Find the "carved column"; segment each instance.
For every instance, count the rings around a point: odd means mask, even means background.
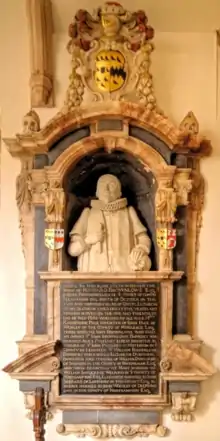
[[[49,107],[53,106],[53,76],[52,53],[52,35],[53,31],[51,0],[26,0],[30,45],[30,52],[31,74],[30,82],[31,94],[31,106],[35,108],[38,107]]]

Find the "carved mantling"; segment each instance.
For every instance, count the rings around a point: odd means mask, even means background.
[[[3,371],[9,374],[13,378],[20,380],[24,379],[29,380],[53,380],[59,375],[59,371],[60,363],[58,356],[58,342],[52,341],[37,347],[20,356],[19,358],[6,366]]]
[[[74,20],[69,27],[69,35],[70,39],[67,48],[72,58],[72,70],[65,104],[70,111],[83,103],[86,93],[90,95],[90,101],[103,101],[123,99],[130,99],[141,102],[150,110],[156,108],[156,101],[153,88],[152,76],[149,71],[150,63],[150,56],[153,49],[152,39],[154,35],[154,29],[148,25],[148,19],[144,11],[132,13],[126,10],[119,4],[107,2],[103,7],[96,9],[92,15],[87,11],[82,9],[77,12]]]

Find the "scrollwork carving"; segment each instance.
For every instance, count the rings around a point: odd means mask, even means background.
[[[88,436],[94,439],[107,439],[111,438],[128,439],[132,439],[135,437],[147,437],[152,434],[156,435],[159,437],[163,437],[167,434],[167,430],[164,426],[158,425],[104,425],[106,424],[98,425],[82,425],[74,424],[69,425],[59,424],[57,427],[57,433],[64,435],[73,434],[81,438]]]
[[[193,374],[198,376],[207,377],[213,375],[216,371],[216,369],[198,353],[198,347],[196,350],[195,344],[193,340],[189,342],[180,344],[178,341],[173,341],[167,348],[166,354],[164,359],[161,363],[162,371],[166,372],[170,375],[178,373],[184,376],[188,374]],[[164,367],[163,362],[169,360],[170,364],[170,368],[166,370],[167,364],[165,364],[165,370]]]

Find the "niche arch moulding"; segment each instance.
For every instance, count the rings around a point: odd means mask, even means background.
[[[179,127],[175,127],[159,108],[155,97],[150,66],[154,32],[144,11],[130,12],[117,3],[110,2],[97,9],[93,15],[83,10],[78,11],[69,28],[68,50],[71,56],[72,68],[64,106],[57,115],[41,129],[38,114],[32,110],[25,115],[23,122],[23,132],[12,139],[4,139],[10,154],[21,161],[21,172],[17,179],[16,193],[26,271],[26,304],[27,312],[26,335],[18,344],[19,357],[3,369],[19,382],[30,418],[34,407],[33,396],[36,386],[44,389],[47,416],[57,409],[62,410],[62,420],[56,430],[63,436],[71,433],[81,436],[127,438],[152,434],[163,436],[167,433],[162,420],[163,409],[169,407],[174,421],[192,421],[201,382],[215,374],[215,369],[200,353],[202,342],[193,335],[193,298],[196,275],[196,262],[204,196],[204,186],[199,166],[201,158],[211,153],[211,143],[199,134],[199,125],[193,113],[189,111]]]

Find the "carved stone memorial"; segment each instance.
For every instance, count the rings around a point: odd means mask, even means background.
[[[200,172],[200,159],[211,152],[210,142],[199,134],[199,125],[193,113],[189,112],[179,127],[175,127],[158,107],[154,92],[150,64],[154,33],[143,10],[130,13],[117,3],[107,3],[92,14],[84,10],[79,10],[70,26],[68,49],[72,58],[72,71],[64,105],[60,112],[42,128],[36,111],[29,111],[23,120],[23,133],[4,140],[11,155],[21,160],[21,172],[17,179],[17,200],[26,272],[26,304],[27,312],[26,335],[18,344],[19,356],[3,370],[19,381],[29,418],[34,414],[34,390],[41,387],[45,416],[50,419],[55,409],[62,410],[62,420],[57,428],[57,433],[100,438],[131,438],[153,434],[162,437],[168,432],[162,421],[162,409],[170,407],[173,421],[192,421],[201,382],[214,374],[216,369],[201,356],[201,341],[194,336],[194,291],[196,279],[196,266],[204,196],[204,182]]]

